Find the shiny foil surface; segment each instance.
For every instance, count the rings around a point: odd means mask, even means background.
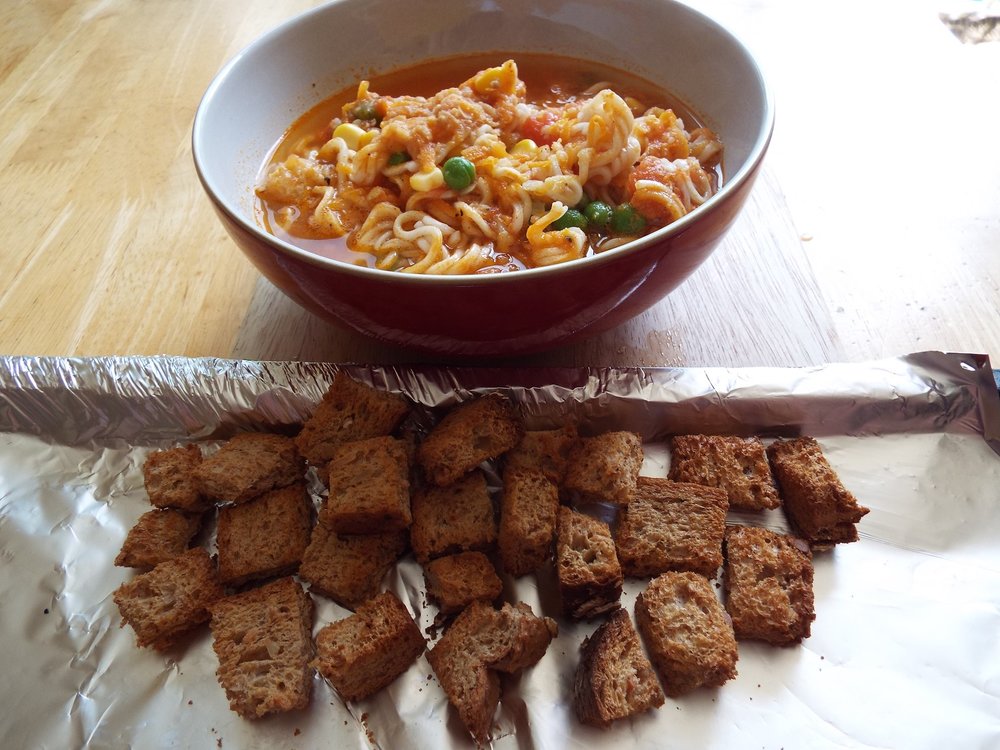
[[[0,748],[438,748],[474,746],[423,656],[391,686],[369,700],[345,704],[317,674],[309,710],[250,722],[232,712],[214,674],[217,666],[207,626],[167,654],[136,648],[132,629],[123,627],[111,593],[135,572],[112,565],[127,532],[149,507],[141,467],[148,452],[196,440],[206,452],[237,431],[292,431],[307,417],[339,368],[372,385],[405,393],[415,404],[412,424],[425,431],[445,408],[479,393],[500,388],[518,404],[530,429],[552,427],[573,416],[585,433],[624,428],[642,434],[647,452],[642,474],[665,476],[670,458],[664,440],[679,433],[817,437],[846,487],[871,511],[859,525],[861,540],[815,556],[815,619],[810,639],[788,649],[741,641],[737,677],[719,689],[697,691],[604,731],[581,726],[572,713],[571,694],[580,643],[600,621],[572,623],[560,616],[554,573],[505,580],[504,598],[558,619],[560,630],[542,661],[519,676],[505,679],[492,742],[498,748],[636,747],[641,748],[1000,748],[1000,404],[987,358],[928,352],[883,361],[802,369],[536,369],[395,367],[169,358],[0,358],[0,638],[4,655],[0,688]],[[439,635],[419,565],[406,555],[382,584],[399,595],[430,639]],[[728,522],[788,530],[782,512],[731,513]],[[316,595],[315,631],[350,612]],[[622,602],[634,619],[634,602],[647,580],[627,580]],[[315,503],[322,503],[321,484],[311,483]],[[210,532],[200,541],[215,551]]]

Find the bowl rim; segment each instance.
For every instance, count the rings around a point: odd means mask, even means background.
[[[350,0],[334,0],[293,16],[255,38],[227,61],[213,78],[200,100],[194,116],[191,135],[192,155],[197,175],[206,193],[218,209],[245,231],[281,254],[320,268],[366,279],[393,283],[459,286],[518,283],[518,279],[533,278],[556,274],[566,274],[583,266],[596,267],[665,242],[724,205],[752,177],[762,161],[774,132],[775,110],[774,97],[757,57],[744,40],[723,22],[678,0],[661,0],[708,23],[730,39],[747,60],[763,94],[762,124],[743,164],[706,203],[672,223],[634,240],[603,252],[556,264],[504,273],[464,274],[413,274],[367,267],[319,255],[275,236],[228,204],[207,175],[202,162],[199,142],[203,136],[205,117],[214,97],[234,68],[259,47],[293,27],[307,22],[314,15],[323,13]]]

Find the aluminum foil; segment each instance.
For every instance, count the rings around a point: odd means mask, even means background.
[[[530,428],[547,428],[573,415],[585,430],[632,429],[647,441],[643,474],[664,476],[670,464],[664,438],[682,432],[817,436],[843,481],[871,511],[860,524],[861,541],[815,557],[816,619],[810,639],[790,649],[745,642],[739,647],[738,677],[720,689],[701,690],[604,731],[582,727],[573,716],[570,697],[579,644],[597,625],[561,619],[552,574],[506,581],[505,597],[560,619],[560,633],[539,665],[505,682],[494,734],[496,748],[563,748],[625,743],[639,748],[998,748],[1000,742],[1000,404],[986,357],[922,352],[885,361],[804,369],[523,369],[395,367],[168,358],[0,358],[0,639],[5,655],[0,693],[0,748],[138,747],[323,748],[437,748],[473,746],[423,657],[381,695],[346,705],[318,675],[310,709],[249,723],[230,711],[214,674],[217,664],[206,628],[182,649],[165,655],[135,647],[132,629],[122,629],[111,592],[135,573],[112,565],[127,531],[148,507],[140,469],[148,451],[194,440],[211,449],[220,439],[246,429],[292,430],[309,413],[339,368],[369,383],[406,393],[416,404],[414,426],[427,430],[441,409],[485,390],[500,388],[520,405]],[[385,580],[432,634],[436,608],[427,603],[421,569],[406,557]],[[786,529],[781,513],[732,514],[730,521]],[[349,612],[318,595],[315,630]],[[630,612],[645,581],[628,581],[622,603]]]

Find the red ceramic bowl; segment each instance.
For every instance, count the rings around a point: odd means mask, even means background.
[[[645,310],[678,286],[711,253],[742,208],[766,150],[773,127],[773,101],[760,70],[747,48],[720,24],[683,5],[672,2],[581,0],[547,4],[529,0],[498,0],[480,4],[450,0],[415,0],[406,4],[407,23],[384,23],[401,8],[395,0],[341,0],[298,16],[261,37],[230,61],[212,82],[199,107],[193,127],[193,153],[199,177],[226,229],[259,270],[288,296],[321,317],[389,343],[447,356],[508,356],[538,351],[607,330]],[[433,58],[488,51],[549,53],[594,60],[640,75],[681,98],[717,132],[725,146],[724,185],[705,205],[673,224],[622,247],[573,262],[505,274],[457,276],[418,276],[364,268],[317,256],[268,234],[255,220],[254,188],[267,154],[291,122],[317,102],[355,82],[368,71],[387,71]]]

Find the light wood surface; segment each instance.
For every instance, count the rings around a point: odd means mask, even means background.
[[[962,45],[937,16],[946,4],[922,1],[801,3],[789,0],[695,1],[739,33],[758,54],[778,98],[775,138],[747,209],[713,257],[675,293],[633,321],[594,339],[506,364],[596,365],[789,366],[872,359],[927,349],[1000,353],[1000,96],[1000,44]],[[128,0],[21,0],[0,7],[0,248],[0,353],[35,355],[154,354],[393,363],[427,361],[426,355],[387,347],[327,325],[301,310],[260,277],[220,227],[196,178],[190,154],[190,125],[201,95],[222,64],[261,32],[316,3],[297,0],[139,3]]]

